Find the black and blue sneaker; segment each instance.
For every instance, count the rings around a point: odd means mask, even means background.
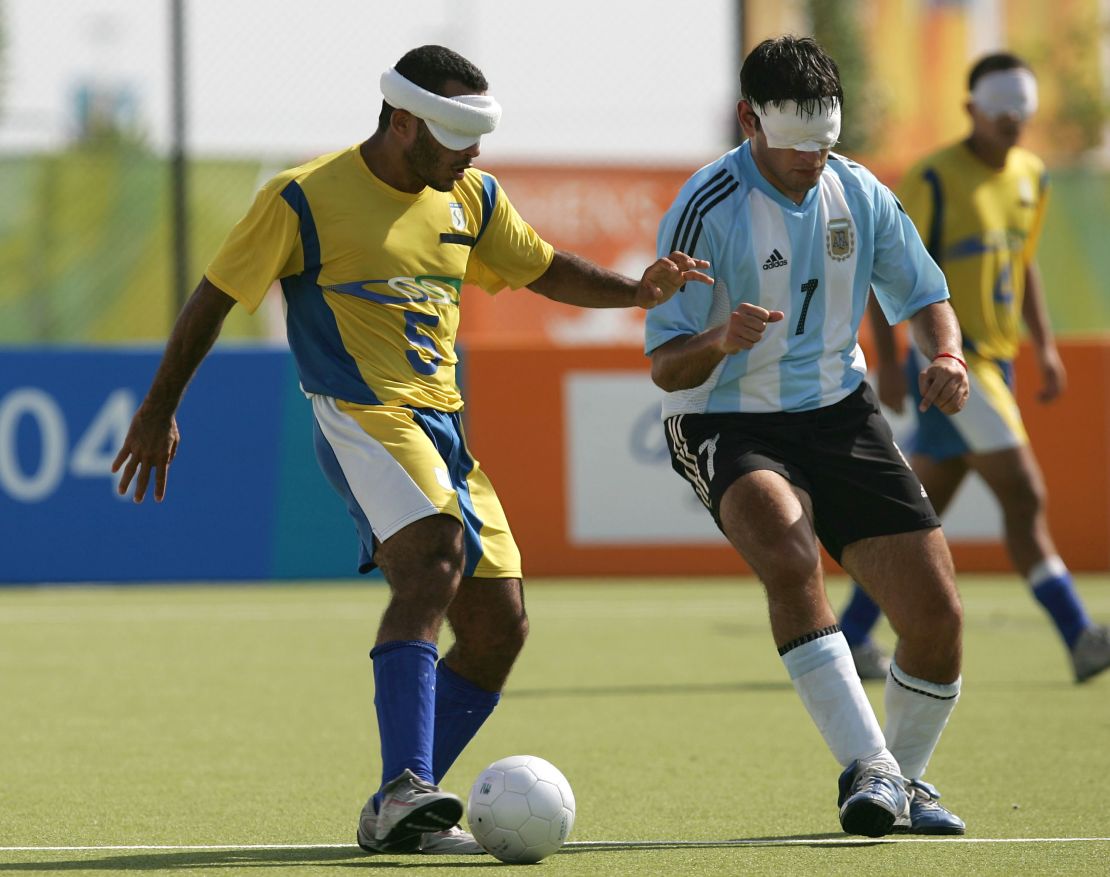
[[[881,837],[890,833],[899,819],[909,820],[909,799],[906,788],[906,780],[885,761],[856,761],[850,764],[840,776],[838,804],[842,828],[846,833],[871,837]]]
[[[964,835],[966,826],[963,820],[939,804],[940,794],[935,787],[920,780],[910,780],[908,784],[910,799],[908,816],[897,820],[893,831],[900,833],[931,835]]]

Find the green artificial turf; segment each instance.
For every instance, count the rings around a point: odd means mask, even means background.
[[[969,826],[967,839],[870,841],[841,834],[835,812],[837,767],[795,695],[770,639],[762,590],[752,582],[589,580],[532,582],[526,593],[533,631],[500,706],[442,784],[462,797],[484,765],[508,754],[541,754],[565,772],[578,798],[577,821],[568,846],[538,866],[543,873],[572,875],[801,874],[1106,874],[1110,868],[1110,811],[1103,796],[1110,765],[1110,676],[1076,686],[1056,634],[1016,577],[962,577],[967,619],[964,694],[927,774]],[[357,813],[379,777],[368,651],[386,595],[381,582],[303,585],[0,589],[0,872],[52,873],[337,874],[336,868],[396,869],[442,875],[480,867],[508,868],[487,857],[449,858],[366,856],[353,845]],[[1110,619],[1110,578],[1087,576],[1078,581],[1092,615]],[[836,605],[846,594],[843,579],[829,586]],[[882,715],[882,686],[867,687]]]

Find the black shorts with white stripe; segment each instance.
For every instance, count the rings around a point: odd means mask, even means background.
[[[889,426],[882,416],[871,388],[865,383],[844,399],[827,407],[801,412],[757,413],[685,414],[669,417],[664,424],[673,468],[689,482],[720,528],[720,501],[728,487],[742,475],[761,469],[776,472],[809,495],[813,503],[816,534],[830,555],[839,562],[844,547],[860,539],[939,527],[941,523],[919,481],[895,443]]]

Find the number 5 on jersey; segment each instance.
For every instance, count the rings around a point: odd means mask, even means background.
[[[428,376],[435,373],[442,358],[436,350],[433,340],[428,336],[417,331],[419,326],[425,326],[433,328],[439,325],[440,319],[438,315],[409,311],[405,311],[405,335],[415,349],[407,350],[406,355],[409,362],[417,373]],[[431,356],[430,360],[425,360],[420,353],[421,349],[430,352]]]

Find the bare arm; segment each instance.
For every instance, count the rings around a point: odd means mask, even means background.
[[[1022,307],[1022,315],[1033,343],[1041,374],[1042,386],[1037,398],[1043,402],[1050,402],[1059,396],[1066,388],[1066,371],[1058,352],[1048,316],[1040,274],[1035,263],[1030,262],[1025,269],[1025,289]]]
[[[169,465],[173,461],[180,438],[174,415],[190,380],[218,337],[224,320],[235,300],[203,278],[178,316],[152,384],[133,419],[127,435],[113,463],[112,472],[123,470],[118,488],[120,494],[125,494],[134,476],[139,473],[133,500],[138,503],[144,499],[152,471],[155,475],[154,499],[160,502],[164,498]]]
[[[749,349],[760,340],[768,324],[782,320],[785,315],[780,311],[770,311],[752,304],[744,303],[731,314],[727,323],[705,330],[699,334],[676,337],[652,351],[652,379],[661,389],[670,392],[699,386],[707,380],[715,368],[726,356],[744,349]]]
[[[554,301],[587,308],[630,307],[634,306],[649,309],[667,300],[689,280],[712,283],[712,279],[697,269],[708,267],[708,262],[694,259],[679,252],[671,253],[668,258],[658,260],[648,267],[639,281],[609,270],[572,253],[556,250],[551,264],[545,273],[530,284],[529,288]]]
[[[962,355],[962,337],[955,314],[948,301],[926,305],[910,318],[910,325],[918,348],[930,362],[926,369],[919,374],[919,383],[922,399],[919,409],[923,412],[934,405],[946,414],[954,414],[963,408],[969,393],[968,375]]]
[[[905,374],[899,361],[899,353],[894,329],[889,324],[873,292],[869,295],[867,310],[878,361],[877,366],[878,392],[880,400],[883,404],[898,413],[902,413],[905,396],[907,391]]]

